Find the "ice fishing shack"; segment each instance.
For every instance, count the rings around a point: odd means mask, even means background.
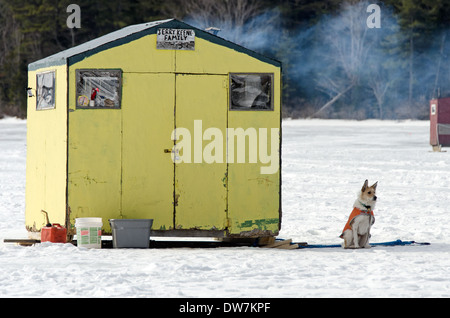
[[[450,97],[445,98],[441,98],[433,99],[430,102],[430,143],[434,151],[440,151],[440,148],[450,146]]]
[[[26,173],[26,227],[30,234],[38,234],[46,222],[40,210],[46,210],[50,221],[65,225],[71,234],[76,218],[102,217],[104,235],[112,233],[107,219],[153,219],[151,236],[191,236],[233,238],[277,236],[281,224],[281,63],[210,33],[174,19],[170,19],[127,27],[30,64],[28,70],[27,168]]]

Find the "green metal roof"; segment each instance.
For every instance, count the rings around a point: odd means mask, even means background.
[[[72,65],[88,57],[105,50],[128,43],[150,34],[156,34],[157,29],[162,27],[166,28],[183,29],[193,29],[197,37],[204,39],[213,43],[227,47],[246,54],[262,61],[281,68],[281,62],[270,58],[205,31],[197,28],[175,19],[169,19],[129,26],[74,47],[29,64],[28,70],[31,71],[46,67],[61,65]]]

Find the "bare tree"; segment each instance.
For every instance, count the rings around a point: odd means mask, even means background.
[[[16,48],[20,46],[21,36],[19,29],[19,25],[14,18],[13,14],[10,9],[4,1],[0,0],[0,66],[3,66],[7,58]]]
[[[220,1],[214,0],[173,0],[178,5],[171,5],[165,8],[167,14],[180,18],[188,17],[193,18],[204,27],[208,27],[212,23],[230,23],[236,26],[243,26],[249,19],[262,12],[262,6],[261,1],[255,0],[224,0]],[[179,8],[183,8],[183,12],[180,12]]]
[[[266,13],[262,2],[257,0],[224,0],[220,1],[214,0],[173,0],[172,4],[165,8],[165,13],[190,23],[199,28],[217,27],[221,30],[219,35],[233,42],[246,46],[252,46],[256,42],[262,38],[267,36],[274,27],[278,20],[278,15],[274,13],[263,15]],[[257,18],[264,15],[261,20]],[[184,9],[181,12],[180,8]],[[257,50],[257,47],[252,48]]]
[[[22,39],[22,35],[20,32],[19,26],[10,9],[4,0],[0,0],[0,119],[3,112],[8,111],[8,112],[15,111],[15,101],[11,101],[11,97],[7,88],[14,85],[11,77],[16,75],[10,71],[20,69],[21,56],[20,49]]]
[[[384,115],[383,109],[385,97],[392,82],[388,80],[387,79],[387,78],[382,76],[379,72],[376,72],[372,74],[368,80],[367,84],[372,90],[377,102],[379,114],[379,119],[383,119]]]
[[[320,75],[316,82],[318,90],[323,92],[330,96],[330,100],[321,107],[310,117],[314,117],[332,105],[355,86],[360,82],[363,69],[368,61],[368,57],[372,44],[368,39],[368,29],[366,25],[366,9],[368,4],[367,0],[351,5],[345,2],[340,15],[324,22],[320,31],[320,35],[323,39],[321,56],[324,70]]]

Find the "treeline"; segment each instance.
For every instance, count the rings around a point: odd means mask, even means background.
[[[411,118],[428,118],[428,100],[435,97],[450,97],[450,3],[446,0],[386,0],[382,1],[288,0],[143,0],[123,1],[119,0],[75,1],[81,7],[81,28],[67,28],[67,8],[74,0],[0,0],[0,113],[26,117],[27,64],[37,60],[129,25],[173,17],[200,28],[212,26],[220,28],[220,36],[279,60],[283,63],[283,116],[363,119],[368,118],[396,119]],[[370,4],[378,4],[379,28],[367,23],[375,21],[377,11],[367,10]]]

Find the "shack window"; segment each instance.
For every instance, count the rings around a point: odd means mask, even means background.
[[[121,100],[121,82],[122,74],[121,70],[76,70],[76,102],[77,108],[90,108],[103,109],[120,108]]]
[[[37,89],[36,92],[36,110],[53,109],[55,108],[55,71],[49,71],[51,72],[38,73],[36,76]]]
[[[230,110],[273,110],[273,74],[269,73],[248,74],[238,73],[232,73],[230,76]]]

